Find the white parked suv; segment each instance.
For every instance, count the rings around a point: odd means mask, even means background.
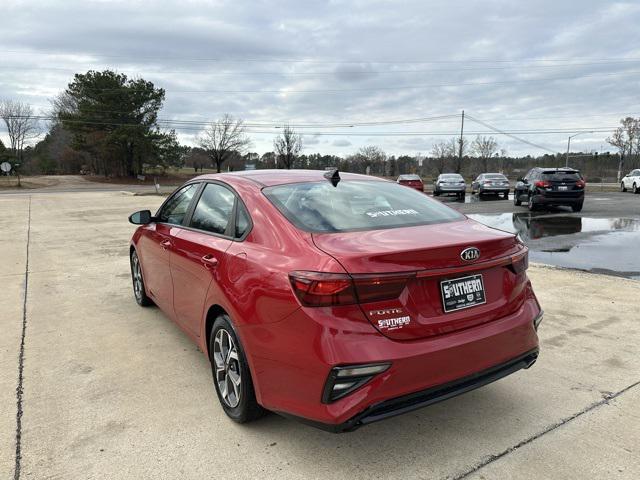
[[[634,169],[622,179],[621,186],[621,191],[624,192],[631,190],[633,193],[640,194],[640,169]]]

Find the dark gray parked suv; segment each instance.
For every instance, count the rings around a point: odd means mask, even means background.
[[[524,178],[519,179],[514,189],[514,205],[520,205],[525,202],[530,210],[535,210],[541,207],[550,206],[570,206],[574,212],[579,212],[583,207],[586,183],[579,171],[569,168],[545,168],[537,167],[530,170]]]

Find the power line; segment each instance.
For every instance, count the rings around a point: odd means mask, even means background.
[[[492,130],[497,133],[499,133],[508,136],[508,137],[521,142],[530,146],[550,152],[554,154],[557,152],[544,146],[539,145],[524,139],[520,138],[517,136],[509,133],[505,131],[499,129],[481,120],[475,118],[469,115],[466,117],[474,122],[482,125]]]
[[[172,60],[219,63],[298,63],[321,64],[361,64],[365,63],[372,64],[465,64],[488,63],[511,64],[544,63],[580,61],[608,61],[617,60],[623,62],[640,61],[640,57],[628,57],[613,59],[611,57],[605,58],[581,57],[548,59],[474,59],[454,60],[450,59],[390,60],[372,60],[368,59],[346,60],[322,60],[303,58],[252,58],[234,59],[215,57],[193,57],[164,55],[160,56],[140,55],[115,55],[90,52],[77,52],[29,51],[8,49],[0,51],[1,53],[58,57],[63,56],[83,56],[103,58],[113,58],[143,60]]]
[[[464,71],[506,70],[521,67],[520,65],[490,66],[449,68],[398,70],[382,70],[324,71],[307,72],[265,71],[213,72],[205,70],[174,70],[148,71],[147,75],[182,74],[200,74],[210,76],[309,76],[361,75],[384,74],[430,73]],[[640,60],[618,60],[616,61],[606,61],[582,63],[561,63],[549,65],[527,65],[526,68],[556,68],[631,64],[639,63]],[[45,70],[77,73],[77,68],[37,66],[9,65],[0,65],[0,69],[15,70]],[[118,70],[118,67],[102,67],[100,68]]]
[[[626,71],[628,72],[600,73],[567,76],[565,77],[552,77],[533,79],[526,79],[499,81],[475,82],[447,83],[414,85],[404,85],[388,87],[374,87],[343,89],[327,89],[291,90],[284,88],[274,90],[171,90],[171,94],[198,94],[213,93],[234,94],[238,93],[279,94],[328,93],[344,93],[374,91],[387,91],[413,89],[419,89],[443,87],[470,86],[504,85],[526,83],[534,83],[552,81],[577,79],[607,76],[616,76],[623,75],[640,74],[640,71]],[[99,93],[105,93],[112,92],[116,94],[122,93],[122,88],[107,88],[101,89],[83,88],[83,91],[91,91]],[[129,90],[136,90],[136,87],[125,87]]]

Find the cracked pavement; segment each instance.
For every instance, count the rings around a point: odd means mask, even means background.
[[[20,479],[203,478],[221,474],[234,478],[524,478],[640,478],[640,313],[637,308],[640,281],[532,265],[529,273],[546,315],[540,329],[541,356],[532,368],[445,402],[342,435],[329,434],[273,415],[251,425],[235,425],[224,416],[214,392],[208,362],[184,334],[156,308],[140,309],[132,298],[128,262],[128,242],[134,227],[126,222],[131,211],[159,206],[160,197],[137,197],[117,192],[44,193],[0,196],[0,255],[0,479],[16,476],[16,438],[20,435]],[[23,317],[26,321],[21,424],[17,433],[17,393]],[[28,235],[29,241],[28,290],[24,304]]]

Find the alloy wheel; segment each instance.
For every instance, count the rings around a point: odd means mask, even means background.
[[[143,290],[143,285],[142,274],[139,260],[137,254],[134,252],[132,256],[132,267],[133,285],[135,298],[139,300],[142,298]]]
[[[213,358],[215,366],[215,378],[219,391],[220,395],[227,406],[234,408],[240,403],[241,395],[241,375],[240,362],[236,345],[233,339],[227,330],[222,328],[217,331],[214,339]]]

